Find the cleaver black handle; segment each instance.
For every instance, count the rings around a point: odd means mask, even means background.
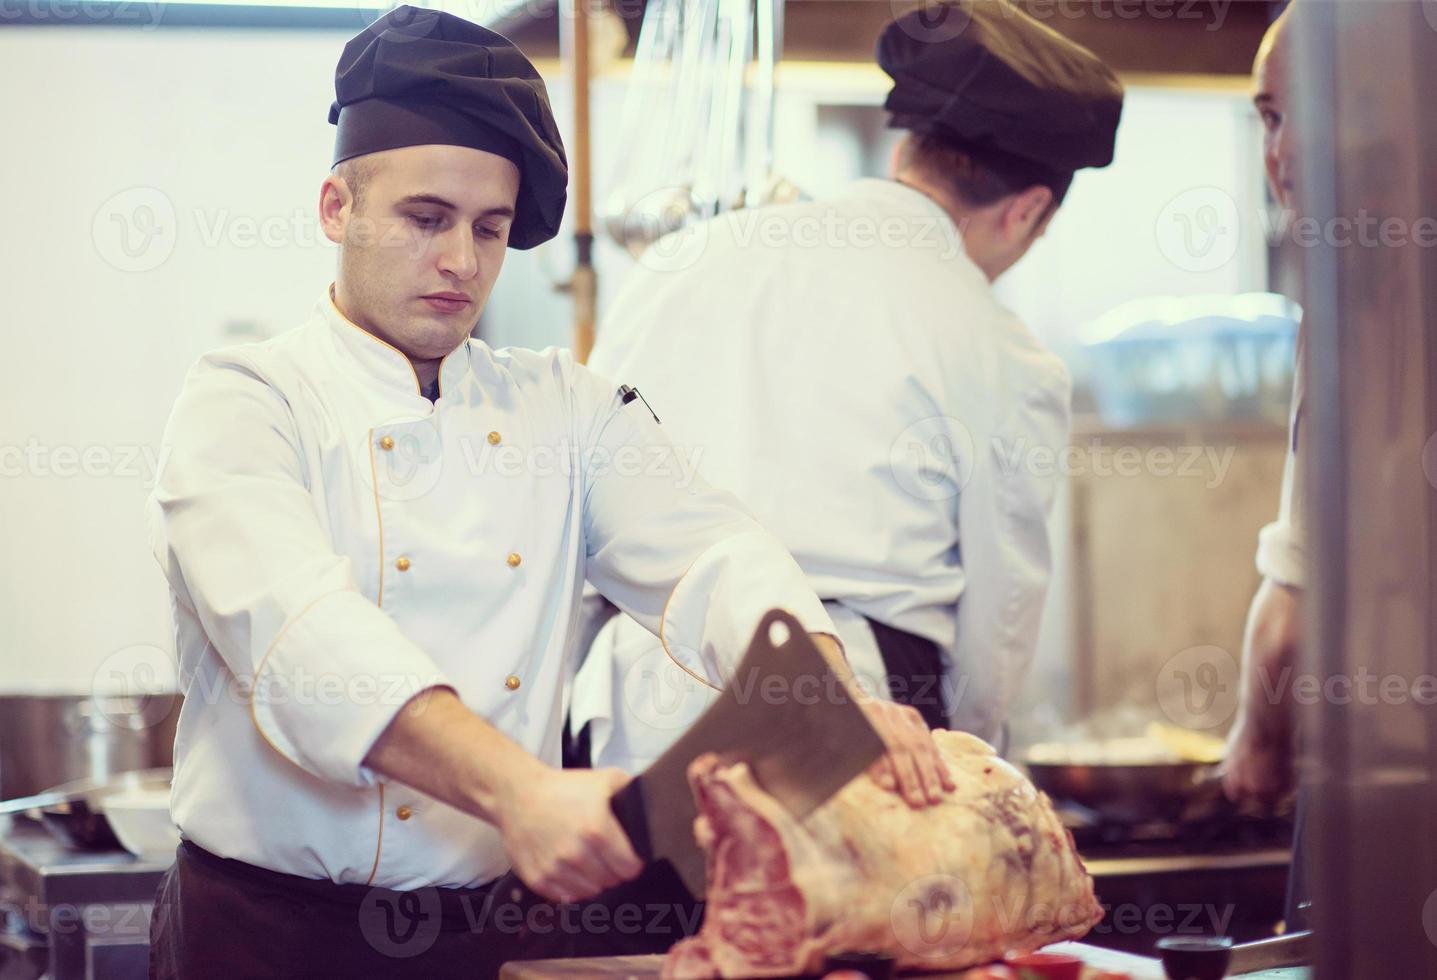
[[[610,803],[611,809],[638,856],[646,866],[654,861],[652,841],[645,809],[645,797],[642,778],[637,776],[612,797]],[[514,872],[510,871],[501,882],[501,894],[505,894],[509,900],[525,908],[548,902],[519,878]]]
[[[610,803],[611,809],[639,858],[646,864],[654,860],[653,844],[646,811],[643,777],[636,777],[612,797]]]

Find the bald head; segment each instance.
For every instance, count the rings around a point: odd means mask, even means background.
[[[1302,0],[1294,0],[1272,24],[1262,40],[1253,67],[1254,103],[1262,120],[1264,131],[1264,162],[1268,183],[1274,197],[1283,208],[1292,207],[1297,149],[1295,135],[1291,130],[1290,121],[1292,84],[1291,73],[1292,22],[1297,4]]]
[[[1285,54],[1288,43],[1287,39],[1290,33],[1289,27],[1293,14],[1293,5],[1289,4],[1273,22],[1265,33],[1255,59],[1253,71],[1255,79],[1259,77],[1267,64],[1276,56],[1280,63]]]

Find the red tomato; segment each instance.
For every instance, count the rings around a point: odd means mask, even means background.
[[[1037,952],[1005,957],[1005,964],[1016,971],[1018,980],[1080,980],[1084,964],[1078,957],[1065,954]]]

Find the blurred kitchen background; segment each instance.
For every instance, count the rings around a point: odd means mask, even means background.
[[[140,509],[157,461],[159,436],[185,369],[207,348],[271,336],[302,321],[332,277],[336,254],[313,217],[334,134],[325,120],[339,48],[375,11],[167,6],[162,15],[136,3],[118,23],[88,24],[87,7],[0,22],[0,71],[11,94],[4,111],[10,149],[0,161],[11,210],[0,253],[5,270],[8,355],[0,365],[6,424],[0,524],[12,558],[0,568],[0,690],[12,693],[88,692],[117,657],[127,663],[170,645],[167,593],[145,541]],[[1258,579],[1252,563],[1256,530],[1275,514],[1292,362],[1292,311],[1278,298],[1284,282],[1257,217],[1266,207],[1258,120],[1248,98],[1250,60],[1277,4],[1165,4],[1174,16],[1125,18],[1103,4],[1048,5],[1048,24],[1088,45],[1120,69],[1129,90],[1113,166],[1080,174],[1045,238],[998,286],[1004,299],[1072,365],[1078,384],[1072,479],[1060,508],[1059,567],[1029,704],[1015,726],[1036,731],[1125,702],[1172,655],[1201,644],[1238,654],[1244,610]],[[876,33],[900,6],[866,0],[795,0],[787,5],[783,57],[777,75],[774,169],[807,194],[823,194],[858,174],[881,175],[892,140],[880,107],[887,84],[870,58]],[[570,297],[554,288],[572,275],[573,243],[564,235],[536,251],[512,253],[479,330],[493,345],[570,345],[573,333]],[[595,210],[624,182],[618,127],[643,6],[632,3],[597,10],[592,28]],[[538,59],[563,126],[572,120],[571,86],[559,55],[569,19],[533,0],[497,21]],[[596,250],[600,312],[634,258],[600,230]],[[488,7],[459,4],[452,9],[478,19]]]
[[[276,335],[304,320],[332,278],[337,251],[321,234],[314,215],[334,136],[326,121],[338,51],[378,10],[174,5],[8,5],[0,14],[0,78],[7,94],[0,183],[9,193],[0,264],[6,271],[0,526],[8,557],[0,572],[0,798],[35,792],[68,779],[166,764],[167,701],[124,701],[120,696],[173,690],[167,589],[150,553],[140,512],[157,464],[160,435],[185,370],[206,349]],[[1297,312],[1285,256],[1268,244],[1260,123],[1250,102],[1249,67],[1278,3],[1148,3],[1129,18],[1109,1],[1023,5],[1115,65],[1129,88],[1113,166],[1081,173],[1046,236],[998,286],[1003,299],[1072,366],[1077,383],[1071,471],[1058,507],[1056,571],[1038,656],[1011,728],[1014,748],[1072,733],[1142,735],[1154,721],[1220,738],[1234,715],[1243,620],[1256,585],[1256,532],[1277,513]],[[857,175],[883,175],[892,141],[880,107],[888,80],[871,62],[878,30],[907,4],[882,0],[793,0],[786,5],[782,60],[776,74],[774,170],[807,194],[824,194]],[[1109,819],[1079,814],[1075,826],[1105,898],[1149,907],[1170,893],[1217,910],[1238,903],[1238,938],[1269,934],[1280,913],[1290,827],[1282,817],[1246,815],[1180,832],[1181,807],[1136,816],[1117,832]],[[632,167],[620,124],[644,3],[632,0],[592,11],[592,141],[599,315],[635,258],[602,231],[603,210]],[[567,233],[536,251],[512,253],[478,330],[493,345],[571,345],[574,331],[571,298],[556,288],[573,274],[573,244]],[[539,0],[522,5],[437,4],[510,33],[537,61],[572,147],[571,19]],[[1196,692],[1163,689],[1164,666],[1194,658],[1213,667]],[[1148,951],[1149,934],[1116,931],[1106,941]],[[1194,856],[1217,849],[1228,856],[1214,866]]]
[[[1,364],[8,469],[27,476],[0,481],[0,527],[14,557],[0,569],[0,683],[6,691],[85,691],[114,652],[136,644],[170,645],[168,602],[139,520],[164,423],[187,365],[213,346],[269,337],[302,321],[331,279],[336,254],[314,217],[334,138],[326,119],[338,49],[374,11],[209,9],[190,27],[172,3],[156,27],[146,6],[128,4],[126,23],[88,26],[81,6],[66,20],[0,25],[0,64],[9,98],[0,179],[10,191],[9,229],[1,241],[10,357]],[[1086,572],[1058,582],[1040,671],[1068,672],[1069,702],[1035,678],[1046,708],[1080,712],[1120,701],[1135,663],[1206,643],[1237,652],[1244,607],[1257,581],[1251,557],[1257,528],[1275,513],[1294,333],[1279,301],[1242,294],[1283,291],[1257,215],[1266,207],[1258,121],[1249,99],[1249,63],[1277,3],[1195,4],[1186,17],[1122,19],[1089,3],[1089,14],[1047,20],[1117,65],[1129,87],[1114,165],[1080,174],[1045,238],[998,286],[1006,302],[1071,365],[1078,381],[1076,444],[1174,445],[1173,476],[1102,477],[1102,452],[1079,465],[1062,515],[1068,567]],[[784,60],[777,73],[775,169],[807,194],[823,194],[855,176],[884,172],[894,135],[881,124],[886,77],[871,63],[872,42],[896,7],[862,0],[796,0],[788,4]],[[564,235],[541,249],[511,254],[479,330],[494,345],[570,345],[570,298],[554,288],[573,273],[572,243]],[[597,14],[592,102],[596,209],[616,183],[616,136],[641,6]],[[562,126],[573,116],[569,82],[559,61],[560,17],[537,0],[502,22],[539,61]],[[634,258],[600,231],[596,248],[600,311]],[[1189,446],[1235,451],[1228,467],[1188,460]],[[1102,661],[1102,671],[1076,684],[1074,660]],[[1121,648],[1135,634],[1152,643],[1145,651]]]

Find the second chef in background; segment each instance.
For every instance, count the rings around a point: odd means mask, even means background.
[[[917,707],[931,726],[960,728],[994,741],[1033,652],[1050,569],[1047,520],[1058,481],[1054,469],[1025,465],[1033,451],[1060,451],[1068,437],[1070,383],[1067,369],[995,298],[990,284],[1025,254],[1061,204],[1077,169],[1110,164],[1124,95],[1115,75],[1096,56],[1007,5],[962,2],[904,15],[883,30],[876,60],[895,81],[885,103],[891,126],[907,131],[892,159],[890,179],[861,179],[833,198],[726,214],[653,245],[626,280],[603,323],[589,364],[638,384],[708,481],[734,491],[789,547],[835,620],[855,670],[877,692]],[[595,763],[638,769],[663,750],[711,694],[701,688],[657,713],[643,687],[670,669],[641,624],[619,615],[599,630],[576,682],[569,732]],[[707,685],[719,682],[721,667],[694,655],[682,667]]]

